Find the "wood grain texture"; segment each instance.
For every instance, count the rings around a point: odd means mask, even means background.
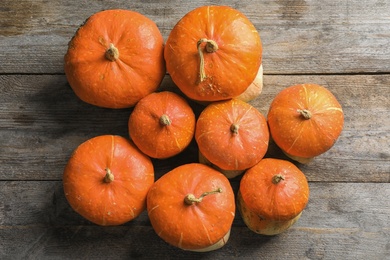
[[[382,229],[389,231],[390,209],[390,194],[389,183],[345,183],[311,182],[309,202],[299,222],[299,227],[314,228],[319,227],[328,229],[335,228],[342,228],[359,229],[369,232],[376,232]],[[61,181],[1,181],[0,186],[0,227],[19,226],[61,226],[78,225],[97,226],[83,218],[72,210],[65,197]],[[136,219],[123,225],[125,226],[150,226],[146,211]],[[245,227],[238,211],[234,221],[234,226]],[[232,187],[235,194],[238,192],[239,182],[232,182]]]
[[[347,260],[364,259],[385,259],[389,254],[389,241],[388,231],[376,232],[368,232],[345,228],[336,229],[306,228],[294,227],[279,236],[273,237],[266,237],[260,236],[242,227],[233,227],[231,236],[227,244],[221,250],[204,253],[197,253],[180,250],[168,245],[157,236],[151,227],[133,226],[108,227],[103,229],[95,226],[21,227],[15,226],[8,228],[3,228],[0,233],[0,237],[3,241],[3,248],[0,253],[1,259],[40,259],[44,260],[69,259],[230,259],[290,259],[294,260],[309,259],[343,259]],[[18,246],[12,244],[17,239]]]
[[[264,73],[269,74],[357,73],[363,72],[390,73],[390,51],[387,47],[390,42],[390,19],[388,13],[390,1],[361,1],[357,0],[341,1],[326,0],[322,1],[301,0],[297,1],[236,1],[222,3],[238,9],[248,17],[260,32],[264,49]],[[210,4],[221,4],[220,1],[102,1],[62,1],[24,0],[20,1],[4,0],[0,12],[0,46],[3,51],[0,54],[0,73],[63,73],[63,57],[67,48],[67,44],[77,29],[90,15],[101,10],[117,8],[130,9],[144,14],[155,22],[166,39],[176,22],[189,11],[200,6]]]
[[[274,237],[267,237],[255,234],[247,229],[237,211],[228,245],[217,251],[202,255],[207,259],[215,257],[222,258],[246,257],[260,259],[278,258],[301,259],[305,257],[316,259],[322,258],[327,259],[361,259],[375,256],[381,259],[390,252],[390,225],[390,192],[389,185],[385,183],[310,183],[310,201],[298,222],[287,232]],[[110,250],[110,259],[122,259],[130,256],[143,258],[176,256],[180,258],[191,258],[200,255],[179,250],[168,245],[157,236],[150,225],[146,211],[134,220],[118,227],[98,227],[83,219],[72,210],[65,199],[60,181],[2,181],[0,185],[0,237],[4,247],[0,249],[0,258],[11,255],[17,258],[43,259],[52,257],[67,258],[97,258],[102,259],[107,256],[106,250]],[[20,251],[11,242],[17,240],[24,250]],[[233,187],[236,193],[238,187]]]

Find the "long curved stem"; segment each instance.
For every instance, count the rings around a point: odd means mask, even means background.
[[[222,192],[222,190],[221,188],[217,188],[216,190],[208,192],[204,192],[199,198],[197,198],[192,194],[187,194],[185,198],[184,197],[184,202],[188,205],[192,205],[192,204],[201,202],[205,196],[213,194],[220,193]]]
[[[205,48],[206,52],[210,53],[214,52],[218,50],[218,46],[216,42],[215,41],[204,38],[201,38],[197,43],[197,47],[200,60],[200,71],[199,69],[200,82],[203,82],[207,77],[205,71],[204,59],[204,55],[202,49],[200,48],[202,43],[206,43],[206,44]]]

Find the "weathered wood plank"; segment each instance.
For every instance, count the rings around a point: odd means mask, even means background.
[[[387,47],[390,43],[390,21],[388,13],[390,1],[334,1],[330,0],[322,1],[242,1],[230,0],[223,3],[242,11],[255,25],[261,35],[264,49],[264,70],[266,74],[344,73],[377,72],[390,72],[390,51]],[[120,8],[138,11],[155,21],[166,40],[175,23],[189,11],[201,5],[214,4],[222,4],[218,1],[187,1],[179,3],[175,1],[115,1],[95,1],[91,2],[69,1],[35,1],[27,0],[17,1],[7,0],[2,2],[0,13],[0,74],[7,73],[63,73],[63,56],[66,52],[67,44],[77,29],[91,14],[104,9]]]
[[[233,227],[231,236],[227,244],[219,250],[205,253],[197,253],[181,250],[167,244],[155,235],[151,227],[136,226],[126,227],[114,227],[104,228],[88,226],[30,227],[14,227],[0,229],[0,237],[3,246],[0,250],[0,258],[5,259],[38,259],[47,260],[66,259],[230,259],[290,259],[294,260],[307,259],[343,259],[347,260],[366,259],[386,259],[390,253],[388,229],[381,232],[367,232],[354,229],[336,229],[304,228],[294,227],[285,233],[275,237],[264,237],[256,234],[243,227]]]
[[[75,96],[67,83],[64,75],[1,75],[0,80],[0,91],[2,95],[0,106],[0,164],[2,168],[0,180],[60,180],[62,171],[71,152],[82,142],[94,136],[102,134],[116,134],[128,137],[127,122],[132,109],[114,110],[97,108],[82,102]],[[390,79],[387,75],[349,76],[277,76],[265,75],[263,94],[251,103],[265,115],[272,100],[279,91],[288,86],[296,83],[313,82],[326,86],[336,95],[343,107],[345,114],[345,127],[337,143],[326,153],[318,157],[310,164],[302,167],[310,181],[348,181],[371,182],[390,182],[390,124],[389,120],[390,94],[389,89]],[[155,160],[156,171],[160,174],[181,163],[196,161],[198,156],[195,142],[182,154],[169,160]],[[168,75],[162,83],[161,89],[177,91]],[[282,157],[280,150],[272,146],[267,157]],[[194,102],[190,103],[198,114],[203,107]],[[376,89],[369,93],[368,88]]]
[[[321,182],[310,182],[310,200],[297,226],[311,228],[317,227],[330,229],[335,228],[354,228],[377,233],[383,227],[390,228],[390,183],[343,183]],[[0,181],[0,226],[22,226],[47,225],[52,226],[67,225],[94,225],[84,219],[71,209],[65,198],[61,181]],[[136,225],[146,226],[150,225],[146,213],[126,225]],[[244,226],[238,212],[234,221],[234,226]],[[239,178],[230,182],[235,193],[239,187]]]
[[[159,238],[152,229],[145,212],[134,221],[118,227],[98,227],[84,220],[71,209],[64,198],[61,181],[0,181],[0,241],[2,241],[0,249],[0,258],[5,259],[58,259],[105,258],[109,255],[110,259],[147,258],[161,259],[176,256],[182,259],[190,259],[196,256],[215,259],[243,257],[261,259],[300,259],[304,258],[315,259],[382,259],[390,253],[390,183],[310,183],[310,201],[299,221],[287,232],[277,236],[268,238],[256,234],[247,229],[238,212],[234,221],[231,236],[227,245],[220,250],[205,254],[196,254],[179,250],[168,245]],[[238,185],[233,190],[237,191]]]

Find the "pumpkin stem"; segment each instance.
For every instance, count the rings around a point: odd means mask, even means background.
[[[283,175],[279,174],[277,174],[273,176],[272,181],[273,184],[277,184],[281,181],[285,179]]]
[[[218,46],[216,42],[215,41],[204,38],[201,38],[197,43],[197,47],[199,55],[200,61],[200,69],[199,74],[200,78],[200,82],[204,81],[206,78],[204,62],[204,57],[201,47],[200,49],[201,44],[205,42],[206,44],[205,48],[206,52],[211,53],[212,53],[218,50]]]
[[[309,110],[303,109],[304,110],[299,109],[297,110],[303,118],[307,120],[311,118],[312,116],[311,112]]]
[[[199,198],[197,198],[192,194],[187,194],[185,198],[184,197],[184,202],[188,205],[192,205],[192,204],[201,202],[205,196],[213,194],[220,193],[223,191],[221,190],[223,189],[219,188],[213,191],[208,192],[204,192]]]
[[[115,45],[111,43],[105,53],[105,57],[110,61],[116,61],[119,57],[119,53],[118,49],[114,46]]]
[[[114,176],[109,168],[104,169],[106,170],[106,174],[104,178],[104,182],[107,183],[112,183],[110,182],[114,181]]]
[[[238,124],[233,123],[230,128],[230,131],[234,134],[238,134],[239,126]]]
[[[160,117],[159,121],[161,125],[166,126],[170,125],[171,123],[171,121],[169,117],[167,116],[169,115],[164,114]]]

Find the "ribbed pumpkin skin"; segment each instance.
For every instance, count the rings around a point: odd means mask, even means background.
[[[96,224],[104,226],[113,225],[119,225],[129,221],[137,217],[146,207],[146,197],[147,193],[154,182],[154,170],[151,160],[137,149],[133,144],[123,137],[111,135],[104,135],[92,138],[79,145],[74,151],[65,168],[63,175],[63,186],[65,195],[72,208],[83,217]],[[110,182],[105,182],[105,178],[108,170],[112,173],[114,179]]]
[[[195,129],[195,115],[192,109],[185,99],[175,93],[167,91],[152,93],[140,100],[136,105],[129,118],[128,124],[129,134],[132,140],[142,152],[153,158],[164,159],[179,154],[189,145],[193,138]]]
[[[332,93],[326,88],[316,84],[300,84],[288,87],[277,94],[270,106],[267,118],[271,136],[275,142],[286,154],[297,157],[306,158],[311,158],[319,155],[330,149],[335,143],[342,131],[344,122],[344,116],[342,108],[340,104]],[[311,118],[305,119],[300,111],[307,111],[311,114]]]
[[[253,167],[247,170],[241,179],[239,191],[242,197],[242,200],[250,211],[254,212],[259,217],[266,220],[285,221],[292,220],[301,213],[308,203],[309,197],[309,188],[307,180],[304,174],[292,163],[285,160],[269,158],[265,158]],[[283,178],[279,183],[273,183],[273,177],[280,174]]]
[[[115,9],[98,12],[90,17],[78,30],[69,43],[68,49],[64,58],[65,62],[64,68],[69,84],[80,99],[92,105],[109,108],[124,108],[134,106],[140,99],[158,88],[166,72],[163,54],[164,50],[164,40],[156,24],[144,15],[128,10]],[[117,49],[120,55],[115,61],[108,60],[105,55],[112,43]]]
[[[255,78],[262,62],[262,45],[260,37],[254,25],[240,12],[230,7],[224,6],[202,6],[187,13],[173,28],[167,40],[164,55],[166,62],[167,70],[175,83],[185,95],[192,99],[199,101],[217,101],[236,97],[245,91]],[[200,49],[204,57],[205,78],[202,82],[201,75],[200,55],[198,51],[198,42],[202,39],[213,40],[219,48],[214,52],[206,52],[206,43],[200,43]]]
[[[298,214],[297,216],[290,220],[281,221],[277,220],[271,220],[262,218],[254,212],[249,209],[245,204],[239,191],[237,197],[237,206],[244,222],[250,230],[256,233],[264,235],[276,235],[282,233],[288,229],[298,221],[302,214],[302,213]]]
[[[219,172],[205,165],[197,163],[191,163],[182,165],[170,171],[157,180],[150,190],[147,197],[147,209],[149,218],[156,233],[166,242],[182,249],[197,251],[211,246],[224,239],[225,235],[229,233],[235,214],[235,200],[233,191],[227,178]],[[189,194],[193,194],[197,199],[205,192],[209,192],[217,190],[221,188],[220,192],[204,196],[202,201],[188,206],[185,202],[185,197]],[[223,240],[223,245],[227,242]]]
[[[233,99],[224,101],[214,102],[208,105],[201,113],[197,121],[195,133],[195,139],[202,155],[213,164],[224,170],[244,170],[253,166],[263,158],[267,151],[269,139],[269,133],[265,117],[253,106],[243,101],[236,99]],[[237,132],[232,132],[232,125],[237,126]]]

